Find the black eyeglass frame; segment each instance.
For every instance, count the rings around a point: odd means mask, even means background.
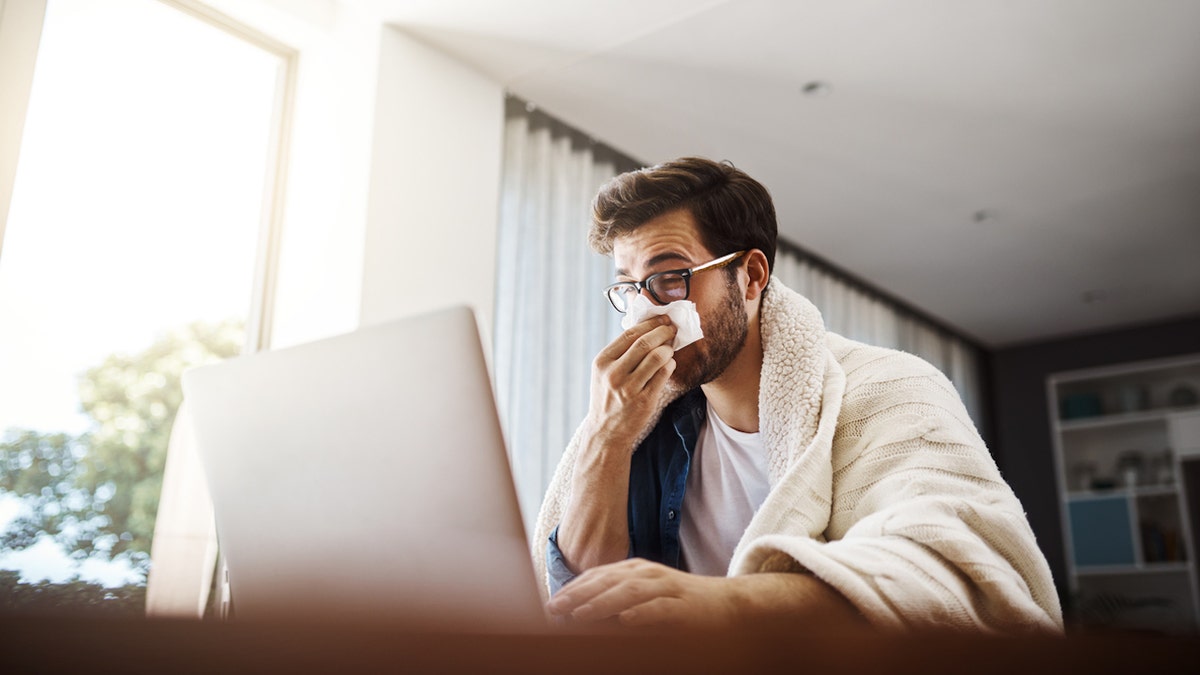
[[[646,290],[658,305],[667,305],[671,301],[663,301],[650,285],[657,279],[669,275],[677,275],[683,279],[685,287],[684,296],[674,301],[685,300],[690,297],[690,280],[692,276],[703,271],[722,268],[730,264],[749,251],[743,250],[722,256],[712,261],[690,268],[663,271],[651,275],[639,282],[618,282],[605,287],[605,294],[613,308],[620,313],[627,312],[619,306],[617,298],[623,296],[622,289],[632,289],[635,295],[640,294],[642,290]]]

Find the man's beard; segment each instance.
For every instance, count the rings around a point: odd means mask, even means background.
[[[711,382],[719,377],[739,354],[748,334],[748,320],[738,284],[727,277],[726,292],[723,302],[718,306],[715,314],[702,326],[706,350],[696,354],[698,361],[681,367],[672,378],[664,392],[664,406],[697,386]]]

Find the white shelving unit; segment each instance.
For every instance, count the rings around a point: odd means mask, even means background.
[[[1084,624],[1171,633],[1196,633],[1200,625],[1200,580],[1197,575],[1195,543],[1200,539],[1200,354],[1188,357],[1060,373],[1048,377],[1048,394],[1069,582],[1076,618]]]

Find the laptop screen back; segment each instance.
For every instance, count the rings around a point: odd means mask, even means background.
[[[312,618],[405,621],[436,628],[512,630],[541,624],[543,615],[474,316],[468,308],[457,308],[368,328],[346,335],[283,350],[261,353],[188,372],[183,383],[214,505],[219,539],[227,564],[234,611],[238,619]]]

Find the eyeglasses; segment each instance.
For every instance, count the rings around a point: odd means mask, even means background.
[[[662,305],[688,298],[690,293],[690,280],[692,276],[703,271],[725,267],[748,251],[743,250],[723,256],[712,261],[689,269],[670,270],[654,274],[639,282],[619,282],[606,287],[605,292],[612,306],[619,312],[624,313],[628,310],[634,299],[643,289],[647,290],[655,302]]]

